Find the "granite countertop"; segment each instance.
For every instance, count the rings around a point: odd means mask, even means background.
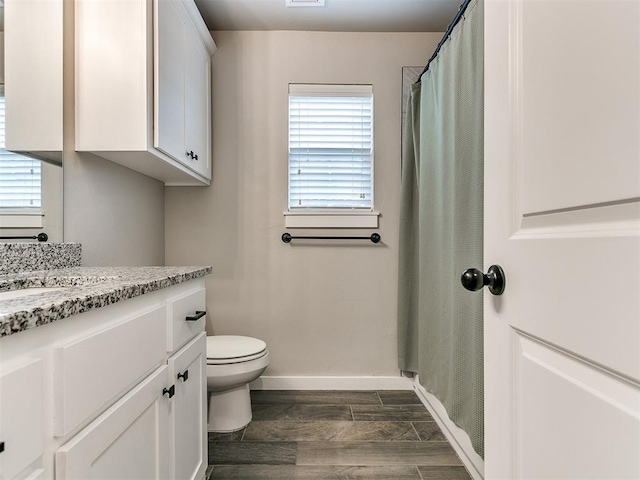
[[[33,271],[4,275],[0,275],[0,293],[5,291],[39,287],[63,287],[58,290],[34,294],[13,299],[0,300],[0,337],[7,336],[74,315],[178,284],[190,280],[202,277],[211,273],[211,267],[172,267],[75,267],[52,270]]]

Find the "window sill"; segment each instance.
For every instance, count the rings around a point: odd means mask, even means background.
[[[6,211],[0,212],[0,228],[43,228],[43,219],[44,213],[39,210],[26,212],[17,210],[13,210],[11,211]]]
[[[378,222],[379,212],[369,212],[347,211],[343,212],[337,211],[288,211],[284,212],[286,228],[378,228]]]

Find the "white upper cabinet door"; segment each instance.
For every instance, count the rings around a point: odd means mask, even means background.
[[[154,74],[155,92],[155,116],[154,143],[157,148],[179,161],[185,161],[185,71],[186,37],[185,9],[182,2],[166,0],[155,0],[155,7],[156,11],[154,36],[156,48],[155,53]]]
[[[485,479],[640,479],[640,142],[640,2],[623,0],[591,1],[485,0],[485,202],[484,267],[499,263],[506,273],[506,289],[500,297],[485,291]]]
[[[189,153],[188,162],[191,168],[207,178],[211,178],[211,57],[204,46],[196,29],[192,27],[187,30],[186,81],[186,97],[185,114],[186,126],[185,131],[186,139],[185,143],[186,149]]]
[[[201,21],[194,12],[189,10],[189,4],[182,1],[170,0],[155,0],[155,92],[154,146],[207,179],[211,179],[211,166],[210,155],[211,132],[210,79],[211,55],[200,30],[196,25],[197,19]]]

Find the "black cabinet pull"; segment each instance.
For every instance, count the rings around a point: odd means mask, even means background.
[[[0,453],[4,451],[5,447],[5,443],[4,442],[0,442]]]
[[[189,373],[186,369],[184,373],[178,373],[177,378],[183,380],[183,382],[185,382],[187,381],[189,377]]]
[[[186,319],[188,321],[196,321],[206,315],[206,311],[196,311],[194,316],[187,316]]]
[[[162,393],[164,394],[162,395],[167,395],[168,393],[168,397],[171,398],[174,396],[175,392],[175,385],[172,385],[172,386],[168,388],[164,388]]]

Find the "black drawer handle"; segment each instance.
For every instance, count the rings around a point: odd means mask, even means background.
[[[177,378],[183,380],[183,382],[185,382],[187,381],[189,377],[189,373],[186,369],[184,373],[178,373]]]
[[[5,443],[4,442],[0,442],[0,453],[4,451],[5,447]]]
[[[162,393],[164,394],[162,395],[167,395],[168,393],[168,397],[171,398],[174,396],[175,392],[175,385],[172,385],[172,386],[168,388],[164,388]]]
[[[187,316],[186,319],[188,321],[196,321],[206,315],[206,311],[196,311],[194,316]]]

